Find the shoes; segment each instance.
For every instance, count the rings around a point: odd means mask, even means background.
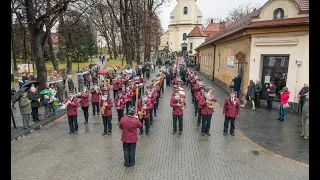
[[[142,130],[141,132],[140,130],[139,135],[143,134]]]
[[[105,132],[101,135],[103,135],[107,134],[107,132]]]
[[[280,121],[284,121],[284,118],[280,118]]]
[[[211,136],[210,132],[206,132],[207,135],[210,136]]]
[[[197,116],[197,114],[194,115]]]
[[[77,134],[78,133],[77,129],[75,132],[74,130],[74,134]]]
[[[255,111],[255,108],[252,108],[252,111]]]
[[[305,136],[305,135],[303,133],[298,136],[303,137]]]
[[[179,135],[183,134],[182,133],[182,131],[179,131]]]
[[[176,134],[176,131],[173,131],[172,134]]]
[[[310,138],[308,136],[304,136],[304,140],[308,140]]]
[[[85,120],[84,124],[88,124]]]
[[[69,134],[72,134],[74,132],[70,131]]]
[[[126,167],[130,167],[130,165],[126,164],[123,165]]]
[[[233,136],[235,136],[235,134],[233,133],[230,134]]]
[[[225,131],[224,130],[223,135],[227,135],[227,132]]]
[[[148,132],[145,134],[149,136],[151,134]]]
[[[130,165],[128,166],[130,167],[135,165],[135,163],[134,163]]]
[[[150,123],[150,126],[154,125],[152,124],[154,123]]]
[[[200,126],[200,123],[198,121],[197,126]]]
[[[201,135],[204,136],[205,134],[206,133],[202,132]]]
[[[282,118],[280,117],[276,120],[280,120]]]

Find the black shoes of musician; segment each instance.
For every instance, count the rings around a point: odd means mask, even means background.
[[[148,132],[145,134],[149,136],[150,134],[150,132]]]
[[[182,131],[179,131],[179,135],[182,135]]]
[[[198,121],[197,126],[200,126],[200,122],[199,123]]]
[[[227,135],[227,131],[225,131],[224,130],[223,135]]]
[[[88,124],[87,120],[86,122],[85,120],[84,124]]]
[[[284,121],[284,117],[283,119],[282,117],[278,120],[283,121]]]
[[[130,167],[130,165],[126,164],[123,165],[126,167]]]
[[[197,116],[197,114],[194,115]]]
[[[176,134],[176,131],[173,131],[172,134]]]
[[[105,132],[102,134],[103,136],[107,134],[107,132]]]
[[[69,134],[72,134],[74,132],[70,131]]]
[[[210,132],[206,132],[207,135],[210,136],[211,136]]]
[[[233,136],[235,136],[235,134],[233,133],[229,133]]]
[[[74,134],[77,134],[78,132],[78,130],[74,131]]]
[[[109,130],[108,135],[111,135],[113,133],[110,131]]]
[[[157,115],[154,116],[157,117]]]
[[[205,134],[206,133],[202,132],[201,135],[204,136]]]
[[[140,130],[139,135],[143,134],[143,131],[141,131]]]

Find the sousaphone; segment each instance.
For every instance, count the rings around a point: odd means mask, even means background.
[[[125,70],[124,70],[127,75],[128,73],[131,77],[132,74],[132,71],[133,69],[131,65],[126,65],[125,68]]]

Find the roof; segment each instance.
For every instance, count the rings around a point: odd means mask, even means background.
[[[220,28],[221,24],[219,23],[215,23],[211,21],[205,29],[204,27],[204,31],[210,31],[208,32],[215,31],[220,31]]]
[[[201,45],[198,48],[210,43],[227,36],[244,29],[245,28],[249,26],[249,25],[252,21],[252,17],[256,16],[260,11],[260,9],[258,9],[234,22],[226,27],[225,29],[215,34],[210,38],[207,40]]]
[[[198,26],[196,26],[188,35],[188,37],[207,37],[207,32],[206,34],[203,30],[201,30],[203,29]]]
[[[249,26],[250,28],[255,27],[263,27],[276,26],[293,25],[308,24],[309,22],[309,17],[297,17],[299,18],[294,18],[280,19],[272,20],[262,21],[252,22]]]
[[[309,11],[309,0],[295,0],[301,12],[302,11]]]

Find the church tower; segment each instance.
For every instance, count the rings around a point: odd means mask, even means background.
[[[197,26],[202,26],[202,13],[199,9],[196,4],[196,0],[177,0],[177,4],[174,9],[170,14],[170,23],[168,32],[168,45],[169,51],[189,51],[187,35]]]

